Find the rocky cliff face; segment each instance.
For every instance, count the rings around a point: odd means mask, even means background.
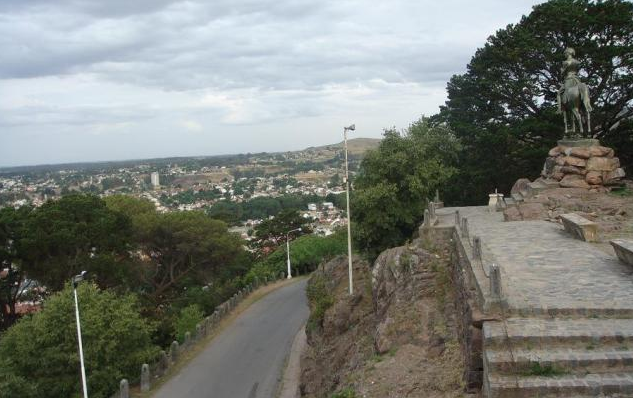
[[[319,301],[332,304],[323,312],[321,320],[312,318],[308,330],[309,349],[302,359],[302,397],[331,397],[334,392],[346,392],[351,397],[442,397],[463,396],[462,374],[463,370],[462,359],[455,326],[455,309],[446,253],[432,253],[421,248],[421,241],[412,244],[387,250],[378,257],[372,267],[361,261],[355,261],[354,272],[356,290],[351,298],[347,292],[347,269],[344,256],[329,263],[313,276],[309,286],[328,286],[319,294],[317,289],[308,290],[313,314],[320,314]],[[325,295],[331,295],[332,301],[320,299]]]

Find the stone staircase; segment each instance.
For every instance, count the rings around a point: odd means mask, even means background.
[[[484,397],[588,397],[592,396],[633,397],[633,319],[572,319],[511,318],[505,321],[485,322],[483,326]]]

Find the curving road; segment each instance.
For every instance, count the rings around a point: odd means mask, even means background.
[[[195,358],[176,375],[162,386],[153,397],[158,398],[274,398],[282,375],[284,363],[296,334],[307,319],[309,314],[305,292],[306,279],[273,291],[253,304],[236,318],[234,322],[227,327]]]

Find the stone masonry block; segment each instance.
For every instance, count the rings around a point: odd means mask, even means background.
[[[574,213],[569,213],[560,215],[561,220],[566,231],[576,238],[588,242],[595,242],[598,238],[598,228],[597,224]]]
[[[633,266],[633,241],[620,239],[612,240],[611,239],[610,243],[613,247],[616,254],[620,261],[628,265]]]

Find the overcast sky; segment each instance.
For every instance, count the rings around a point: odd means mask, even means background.
[[[445,100],[445,84],[454,73],[462,73],[475,50],[498,29],[517,22],[538,0],[395,0],[385,1],[307,0],[0,0],[0,166],[67,162],[291,150],[342,141],[342,127],[355,122],[357,136],[378,138],[385,127],[403,128],[423,114],[432,115]]]

